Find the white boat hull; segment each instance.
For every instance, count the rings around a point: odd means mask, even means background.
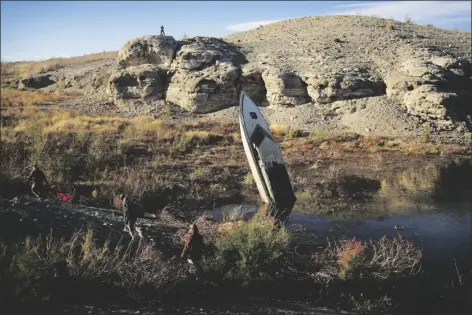
[[[274,205],[275,211],[280,212],[275,214],[280,217],[288,217],[296,200],[286,166],[280,148],[270,132],[270,129],[262,114],[254,101],[243,91],[240,100],[240,126],[243,144],[250,168],[260,194],[262,201],[270,205]]]

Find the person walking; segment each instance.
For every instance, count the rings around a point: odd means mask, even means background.
[[[123,213],[123,217],[125,228],[124,226],[124,231],[130,234],[132,239],[134,240],[134,231],[143,239],[142,229],[136,227],[136,222],[141,213],[140,209],[138,207],[135,203],[131,203],[125,195],[121,193],[120,198],[122,201]]]
[[[161,36],[165,36],[164,27],[165,26],[161,25],[160,30],[161,30],[160,33]]]
[[[195,274],[197,281],[201,277],[202,273],[202,268],[200,264],[200,261],[202,257],[203,249],[203,236],[199,232],[196,224],[194,222],[191,226],[189,231],[186,237],[184,247],[182,251],[181,258],[186,257],[190,265],[190,272]]]

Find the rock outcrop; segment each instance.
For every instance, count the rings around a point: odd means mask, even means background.
[[[308,77],[307,80],[308,87],[307,88],[308,94],[313,102],[322,104],[329,103],[334,101],[373,96],[377,96],[385,94],[385,84],[381,78],[368,73],[367,71],[358,69],[357,71],[353,71],[342,74],[333,75],[329,76],[325,75],[317,75],[313,77]]]
[[[205,67],[213,65],[217,60],[224,61],[230,61],[239,54],[227,43],[219,39],[207,37],[195,37],[181,42],[175,59],[172,64],[172,69],[200,70]]]
[[[216,38],[198,37],[186,40],[178,43],[170,36],[146,36],[131,40],[120,50],[118,58],[118,69],[110,76],[108,92],[118,106],[125,106],[138,100],[149,102],[162,99],[180,106],[189,111],[197,113],[205,113],[232,106],[237,105],[241,81],[241,67],[233,60],[240,55],[230,44]]]
[[[272,68],[262,72],[262,77],[264,81],[267,92],[267,99],[270,104],[276,106],[293,106],[307,103],[309,100],[307,89],[307,85],[296,73],[288,72],[282,72],[278,69]]]
[[[409,113],[416,116],[424,121],[430,120],[434,120],[438,130],[453,129],[455,121],[465,121],[472,112],[470,104],[470,88],[471,84],[470,71],[470,64],[467,60],[463,60],[447,57],[433,57],[426,60],[418,58],[407,59],[389,74],[386,79],[387,95],[396,99],[403,104]]]
[[[363,17],[314,17],[274,23],[243,34],[233,34],[223,39],[204,37],[198,37],[177,41],[172,36],[143,36],[128,41],[118,53],[117,66],[108,83],[108,91],[114,102],[123,107],[130,103],[151,102],[162,100],[179,106],[193,113],[207,113],[237,105],[239,92],[244,89],[260,106],[289,107],[312,104],[315,110],[326,110],[325,104],[341,101],[355,102],[346,112],[351,115],[364,106],[358,100],[375,97],[382,100],[387,98],[402,112],[416,122],[435,120],[439,130],[452,129],[457,121],[464,121],[472,111],[468,103],[471,75],[470,54],[462,43],[466,38],[464,34],[458,32],[454,33],[458,39],[454,48],[449,44],[451,36],[447,31],[379,19],[371,19]],[[340,103],[329,107],[338,114],[344,115],[343,111],[336,111]],[[279,35],[287,32],[294,36]]]
[[[140,66],[130,67],[124,70],[117,70],[110,76],[108,87],[108,92],[112,97],[114,102],[119,106],[126,106],[128,101],[143,100],[150,101],[163,99],[167,82],[167,71],[160,68],[156,65],[145,64]]]
[[[131,39],[121,48],[118,54],[118,63],[121,67],[126,68],[130,66],[137,66],[145,64],[153,64],[165,69],[169,68],[174,57],[176,48],[176,40],[171,36],[144,36]]]
[[[168,88],[166,100],[172,103],[177,104],[189,111],[197,113],[203,113],[210,112],[236,105],[238,104],[238,98],[240,81],[240,68],[229,62],[216,62],[215,65],[207,67],[200,71],[191,71],[183,69],[178,70],[172,77]]]
[[[260,106],[268,106],[269,104],[267,100],[267,91],[262,75],[262,70],[258,68],[254,67],[243,67],[242,89]]]

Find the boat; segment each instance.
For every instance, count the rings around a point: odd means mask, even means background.
[[[271,206],[271,214],[277,218],[283,221],[287,220],[296,201],[294,191],[286,165],[284,161],[280,147],[275,140],[263,115],[254,101],[242,90],[240,98],[240,123],[241,137],[248,162],[259,192],[261,198],[263,202]]]

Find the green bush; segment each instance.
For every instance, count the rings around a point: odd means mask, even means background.
[[[291,234],[283,227],[277,228],[273,219],[267,218],[263,221],[258,215],[256,217],[238,227],[230,234],[224,235],[219,238],[216,243],[215,262],[216,272],[220,274],[223,279],[240,283],[247,284],[252,280],[258,280],[271,279],[280,268],[283,262],[291,241]]]

